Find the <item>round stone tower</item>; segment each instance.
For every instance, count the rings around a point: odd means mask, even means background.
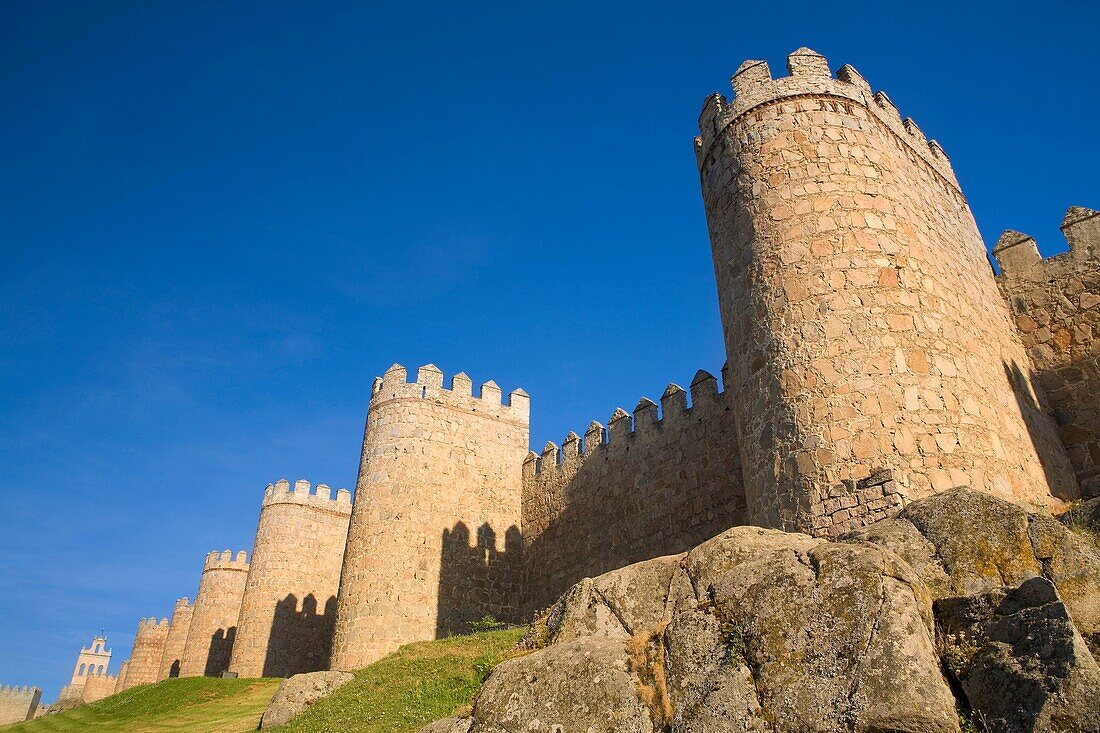
[[[176,600],[171,620],[163,654],[161,659],[158,677],[161,680],[180,676],[180,669],[194,607],[187,597]]]
[[[229,549],[221,553],[211,552],[206,557],[180,666],[180,676],[220,676],[228,667],[249,565],[246,551],[237,552],[235,558]]]
[[[360,470],[342,572],[332,664],[333,669],[356,669],[408,643],[463,629],[467,622],[489,614],[505,620],[514,617],[518,598],[519,542],[522,466],[529,447],[529,397],[521,389],[511,392],[508,405],[502,404],[500,388],[491,381],[482,385],[479,397],[473,397],[471,380],[461,372],[453,377],[450,389],[444,388],[442,372],[432,364],[420,368],[415,383],[407,383],[405,368],[396,364],[375,382],[368,412]],[[478,573],[462,572],[477,563]]]
[[[328,486],[319,484],[312,494],[309,481],[296,481],[292,491],[289,482],[282,480],[266,487],[229,668],[241,677],[284,677],[300,673],[328,669],[342,562],[352,507],[349,490],[339,488],[333,497]]]
[[[140,620],[129,660],[124,689],[157,682],[162,658],[169,631],[169,622],[167,618],[159,620],[152,617]]]
[[[734,99],[712,95],[705,103],[695,144],[712,248],[751,523],[831,535],[879,518],[906,501],[962,484],[1030,505],[1046,505],[1077,496],[1072,474],[1028,369],[1028,361],[997,291],[983,242],[944,152],[848,65],[833,79],[823,56],[801,48],[788,57],[789,77],[773,79],[765,61],[746,61],[733,77]]]

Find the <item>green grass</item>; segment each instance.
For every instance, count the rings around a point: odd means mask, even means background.
[[[276,679],[249,679],[231,680],[200,677],[168,680],[155,684],[136,687],[92,704],[2,729],[6,733],[32,733],[80,731],[107,733],[238,733],[255,730],[262,713],[281,681]]]
[[[486,673],[514,647],[525,629],[519,628],[479,633],[404,646],[397,652],[357,672],[354,680],[319,702],[286,726],[276,729],[281,733],[414,733],[428,723],[453,714],[457,708],[469,705]]]
[[[485,632],[407,645],[393,654],[357,672],[354,680],[319,702],[287,726],[277,729],[281,733],[414,733],[433,720],[453,714],[457,708],[468,705],[488,672],[514,647],[525,629],[520,628]],[[2,729],[4,733],[32,733],[82,731],[94,733],[237,733],[255,730],[261,715],[281,680],[273,679],[242,679],[187,678],[170,680],[132,689],[89,705]]]

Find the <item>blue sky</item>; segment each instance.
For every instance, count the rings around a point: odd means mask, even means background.
[[[718,372],[724,357],[692,143],[700,103],[747,58],[766,58],[780,74],[786,52],[805,44],[827,55],[833,69],[850,62],[947,149],[988,244],[1006,227],[1034,234],[1047,254],[1065,248],[1057,227],[1068,204],[1099,206],[1095,38],[1100,15],[1094,3],[604,3],[503,4],[203,2],[63,3],[36,1],[0,3],[0,467],[4,506],[0,529],[0,683],[42,685],[52,701],[81,644],[104,627],[115,650],[114,670],[126,656],[139,616],[168,616],[176,597],[194,595],[203,556],[209,549],[250,549],[262,488],[280,477],[353,487],[371,380],[395,360],[412,367],[428,362],[531,393],[535,447],[660,392],[670,380],[686,384],[699,367]]]

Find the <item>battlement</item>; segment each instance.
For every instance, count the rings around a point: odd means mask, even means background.
[[[32,699],[37,694],[41,694],[41,689],[34,686],[4,685],[0,687],[0,694],[8,698],[24,698],[28,700]]]
[[[312,494],[310,482],[303,480],[296,481],[293,486],[285,479],[281,479],[266,486],[262,506],[266,507],[279,504],[291,504],[350,514],[352,505],[351,494],[346,488],[340,488],[332,495],[330,487],[325,484],[318,484]]]
[[[138,633],[157,631],[167,631],[169,624],[169,619],[163,618],[159,620],[153,617],[139,619],[138,625]]]
[[[1035,239],[1029,235],[1013,230],[1007,230],[1002,233],[992,251],[1002,274],[1008,277],[1030,279],[1041,279],[1047,276],[1047,265],[1058,264],[1069,264],[1073,261],[1094,261],[1100,258],[1100,211],[1084,207],[1069,206],[1060,227],[1068,244],[1068,251],[1044,258],[1040,253]]]
[[[382,376],[375,379],[372,390],[371,405],[403,399],[421,399],[434,401],[459,409],[488,413],[492,416],[528,424],[530,412],[530,397],[524,390],[518,388],[509,393],[507,405],[502,402],[502,389],[492,380],[481,385],[477,397],[472,394],[473,382],[465,373],[460,372],[452,377],[450,387],[444,387],[444,373],[433,363],[420,367],[414,381],[409,382],[406,367],[394,363]]]
[[[193,605],[188,597],[182,597],[177,599],[174,605],[174,609],[178,609],[182,607],[189,607],[193,606]]]
[[[574,471],[579,459],[601,450],[623,450],[632,440],[665,430],[678,427],[701,410],[706,410],[723,402],[727,392],[720,390],[717,378],[705,370],[698,370],[690,385],[691,405],[688,404],[688,392],[675,383],[668,384],[660,399],[660,405],[646,397],[641,398],[631,413],[618,406],[608,420],[606,430],[600,422],[593,420],[585,430],[583,439],[574,432],[567,433],[560,446],[550,441],[546,443],[541,453],[530,452],[523,463],[523,478],[528,478],[541,475],[549,471]]]
[[[247,552],[243,550],[237,552],[235,556],[231,550],[225,550],[220,552],[214,551],[208,553],[205,559],[203,571],[204,573],[211,570],[230,570],[243,571],[247,572],[249,565]]]
[[[871,117],[892,131],[899,142],[935,171],[957,194],[962,194],[947,155],[937,141],[928,139],[912,119],[903,118],[885,92],[873,92],[869,83],[849,64],[839,69],[835,78],[830,74],[828,63],[822,55],[804,47],[791,53],[787,60],[789,76],[774,79],[766,61],[746,60],[730,78],[735,97],[728,99],[715,92],[706,98],[699,119],[700,135],[695,138],[696,155],[700,162],[705,159],[722,131],[730,124],[766,104],[784,100],[812,97],[829,97],[839,100],[841,104],[854,103],[867,111]]]

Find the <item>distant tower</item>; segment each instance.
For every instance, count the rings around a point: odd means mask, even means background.
[[[1078,495],[1063,449],[1027,372],[1028,360],[995,285],[983,242],[944,152],[848,65],[832,78],[825,58],[806,48],[788,56],[789,77],[773,79],[765,61],[746,61],[732,78],[735,97],[709,96],[702,111],[696,149],[713,255],[751,523],[831,535],[878,518],[905,501],[962,484],[1027,504],[1043,506]]]
[[[328,669],[330,658],[341,566],[352,508],[350,492],[339,488],[332,497],[328,485],[320,484],[312,494],[309,481],[296,481],[292,492],[289,482],[281,480],[266,487],[229,668],[241,677],[284,677],[299,673]]]
[[[246,551],[237,552],[235,558],[231,551],[226,550],[221,553],[211,552],[206,557],[180,666],[180,676],[220,676],[228,667],[249,565]]]
[[[185,596],[176,601],[171,619],[158,674],[158,680],[179,677],[183,656],[194,607]]]
[[[123,689],[154,683],[158,680],[159,670],[169,631],[169,622],[167,618],[159,620],[152,617],[139,620],[136,634],[128,664],[127,674]]]
[[[62,688],[58,698],[58,702],[68,702],[81,700],[90,677],[107,674],[112,654],[112,650],[106,647],[106,637],[100,634],[94,636],[89,646],[81,648],[77,658],[69,684]]]
[[[511,393],[508,405],[501,405],[501,389],[492,381],[481,386],[480,397],[472,397],[472,381],[464,374],[454,375],[450,389],[443,388],[444,374],[432,364],[420,368],[415,383],[407,383],[405,368],[395,364],[375,384],[368,412],[359,477],[341,578],[332,668],[356,669],[411,641],[433,638],[485,613],[509,617],[518,586],[507,571],[493,574],[493,581],[462,588],[450,586],[454,568],[468,565],[475,554],[486,566],[492,557],[495,567],[518,566],[522,464],[529,447],[529,397],[521,389]]]

